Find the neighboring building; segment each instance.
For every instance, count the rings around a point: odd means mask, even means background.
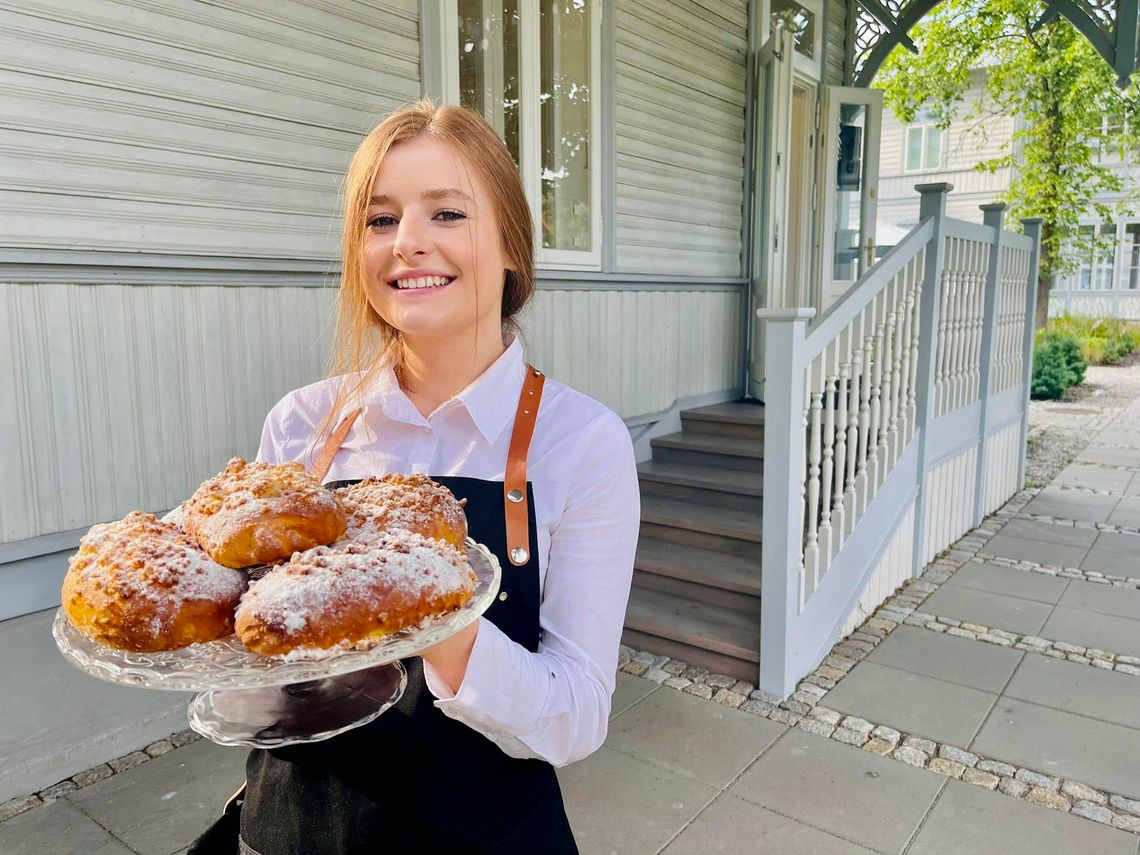
[[[886,7],[857,0],[316,0],[78,0],[65,4],[36,1],[0,12],[0,327],[0,484],[0,624],[26,651],[5,657],[0,676],[19,689],[2,718],[0,801],[45,785],[185,725],[182,699],[97,685],[54,658],[26,659],[44,648],[67,559],[88,527],[138,509],[161,512],[176,505],[235,454],[254,455],[264,415],[283,393],[321,377],[337,280],[337,190],[356,142],[383,114],[424,94],[480,108],[516,153],[540,240],[537,295],[521,321],[529,358],[552,375],[599,399],[626,419],[641,463],[643,528],[627,625],[629,643],[740,677],[786,697],[838,638],[1019,486],[1025,424],[1026,310],[1035,254],[1033,239],[1011,234],[997,253],[995,231],[944,217],[945,193],[926,194],[923,222],[874,268],[881,94],[865,87],[889,50],[934,3],[922,0]],[[976,286],[997,276],[990,301],[955,296],[939,317],[938,290]],[[943,155],[927,131],[913,144],[924,170]],[[1110,62],[1134,67],[1135,48],[1121,40]],[[100,690],[98,702],[48,704],[44,699],[82,696]],[[971,249],[970,258],[941,250],[948,240]]]
[[[976,120],[961,117],[944,130],[937,129],[930,114],[922,110],[908,126],[886,110],[883,120],[877,238],[880,249],[890,246],[918,221],[918,197],[913,188],[916,183],[948,181],[955,186],[949,205],[952,216],[981,223],[982,217],[979,205],[994,201],[1007,191],[1013,178],[1009,167],[986,173],[975,169],[975,164],[1004,153],[1014,132],[1016,117],[999,115]],[[1050,302],[1050,314],[1068,313],[1140,319],[1140,178],[1140,160],[1134,152],[1105,151],[1101,160],[1119,172],[1125,183],[1121,193],[1106,194],[1096,201],[1112,206],[1122,203],[1133,210],[1106,224],[1091,216],[1082,219],[1081,231],[1089,238],[1095,235],[1100,239],[1083,241],[1084,249],[1073,248],[1075,271],[1055,277]],[[971,116],[983,96],[984,71],[974,72],[974,85],[966,92],[959,116]]]

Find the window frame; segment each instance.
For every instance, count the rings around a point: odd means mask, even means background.
[[[937,128],[935,122],[927,121],[905,125],[901,149],[902,157],[902,169],[904,173],[909,175],[941,171],[945,169],[946,161],[946,140],[948,133],[948,129]],[[937,164],[933,166],[927,165],[925,161],[928,148],[927,138],[931,129],[939,131],[940,135],[939,156]],[[909,168],[910,135],[912,131],[921,131],[920,159],[922,162],[917,170]]]
[[[807,76],[817,84],[822,82],[822,55],[825,47],[824,34],[826,20],[823,0],[793,0],[799,5],[815,16],[815,28],[813,42],[813,56],[809,57],[797,50],[795,51],[794,66],[796,71]],[[761,44],[771,36],[771,0],[760,0],[759,7]]]
[[[535,269],[598,271],[602,269],[604,230],[602,205],[601,108],[603,95],[601,69],[603,0],[585,0],[589,11],[590,50],[589,69],[589,152],[588,157],[591,233],[589,250],[552,249],[543,246],[542,221],[542,185],[541,110],[538,98],[541,77],[540,46],[540,0],[519,0],[519,171],[530,210],[535,236]],[[437,30],[443,42],[441,52],[447,79],[443,101],[459,104],[458,0],[442,0],[444,25]]]

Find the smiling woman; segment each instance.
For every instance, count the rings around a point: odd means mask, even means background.
[[[361,144],[347,173],[336,365],[332,377],[288,394],[267,416],[258,459],[309,462],[323,482],[341,486],[384,473],[428,474],[465,502],[468,534],[496,554],[503,571],[500,593],[480,620],[405,663],[409,685],[401,700],[375,721],[323,742],[250,754],[240,824],[241,852],[259,854],[376,851],[564,853],[577,852],[553,768],[586,757],[605,739],[640,518],[637,475],[629,432],[616,413],[526,364],[514,319],[534,290],[532,219],[512,157],[490,126],[472,110],[420,103],[387,117]],[[211,852],[204,837],[191,852]]]

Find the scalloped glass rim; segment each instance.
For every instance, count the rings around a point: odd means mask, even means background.
[[[170,651],[139,653],[111,648],[89,639],[73,626],[60,607],[52,625],[53,638],[64,657],[81,670],[97,678],[123,685],[175,691],[202,691],[280,686],[339,675],[407,658],[447,638],[474,622],[493,603],[501,582],[501,568],[495,555],[486,547],[467,538],[467,554],[478,580],[475,594],[462,608],[388,636],[367,651],[347,651],[316,659],[290,661],[257,655],[242,647],[236,636]]]

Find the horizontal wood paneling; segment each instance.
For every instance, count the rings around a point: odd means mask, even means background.
[[[615,83],[616,115],[615,259],[618,271],[645,273],[678,273],[709,276],[735,276],[740,274],[744,171],[744,121],[747,33],[747,3],[717,3],[680,0],[652,3],[641,0],[625,0],[616,6]]]
[[[347,162],[360,138],[384,113],[419,96],[419,32],[416,0],[351,3],[301,0],[283,4],[259,0],[201,3],[190,0],[85,0],[67,5],[36,0],[0,5],[0,208],[14,216],[0,239],[5,246],[310,259],[334,257],[338,238],[337,195]]]
[[[846,0],[825,0],[825,10],[827,25],[823,77],[823,83],[827,85],[845,85],[844,74],[846,43],[846,21],[848,4]]]
[[[137,509],[157,511],[175,506],[234,455],[254,455],[266,413],[284,393],[322,377],[331,328],[335,289],[281,285],[266,287],[29,284],[0,286],[0,396],[10,404],[0,409],[0,482],[0,543],[87,527]],[[742,291],[556,289],[539,290],[521,318],[529,359],[555,377],[598,399],[626,418],[662,411],[685,397],[740,387]]]

